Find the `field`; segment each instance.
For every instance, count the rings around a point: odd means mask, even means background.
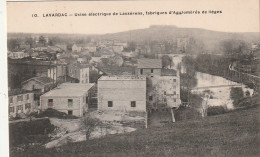
[[[23,151],[15,151],[11,152],[10,156],[72,156],[235,156],[233,157],[242,156],[259,156],[259,124],[260,106],[250,108],[232,112],[216,116],[207,117],[203,119],[176,122],[173,126],[169,124],[164,127],[155,127],[146,129],[142,129],[122,135],[111,135],[98,139],[75,143],[69,143],[66,145],[56,148],[46,149],[42,147],[34,147],[32,146]]]

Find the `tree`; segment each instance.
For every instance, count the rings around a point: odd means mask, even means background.
[[[168,66],[172,66],[172,58],[167,55],[163,55],[165,56],[162,56],[162,64],[163,68],[167,68]]]
[[[230,97],[233,101],[233,105],[236,107],[238,107],[241,99],[244,97],[244,93],[241,87],[232,87],[230,91]]]
[[[46,39],[42,36],[40,36],[39,39],[39,43],[44,45],[45,47],[46,43]]]
[[[8,50],[11,51],[17,51],[20,45],[19,41],[17,40],[19,39],[10,39],[9,41],[8,39],[7,47],[8,45]]]
[[[33,46],[34,42],[33,38],[29,37],[28,36],[25,40],[25,44],[31,45],[30,46],[30,48]]]
[[[101,123],[100,122],[98,119],[91,118],[90,115],[85,115],[87,116],[83,117],[83,120],[82,118],[84,127],[86,130],[86,139],[87,141],[90,137],[91,133],[96,127],[97,126]]]

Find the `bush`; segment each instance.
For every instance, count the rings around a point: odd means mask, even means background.
[[[176,112],[175,110],[174,116],[176,121],[184,120],[197,119],[201,117],[201,115],[199,111],[193,108],[187,107],[179,107],[179,108]]]
[[[46,135],[53,131],[55,127],[51,124],[49,119],[45,118],[47,119],[38,119],[30,121],[25,121],[9,123],[9,136],[10,146],[16,146],[20,144],[25,144],[29,143],[34,142],[35,139],[31,138],[33,136],[35,137],[39,135]]]
[[[63,119],[75,119],[78,117],[71,115],[67,115],[66,113],[58,111],[54,109],[49,108],[47,109],[46,110],[42,112],[38,115],[34,116],[37,118],[48,117],[53,117]]]
[[[222,106],[212,106],[208,107],[207,111],[207,115],[210,116],[212,116],[226,113],[226,111],[224,107]]]
[[[233,105],[236,107],[239,107],[239,102],[240,104],[241,99],[243,99],[244,95],[244,93],[241,87],[232,87],[230,93],[230,97],[233,101]]]

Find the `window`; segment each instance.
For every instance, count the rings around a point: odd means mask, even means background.
[[[9,99],[9,103],[13,103],[13,97],[10,97]]]
[[[21,111],[23,111],[23,106],[22,105],[18,105],[16,108],[18,113],[19,109]]]
[[[53,99],[48,99],[48,107],[53,107]]]
[[[108,101],[108,107],[113,107],[113,102],[112,101]]]
[[[153,69],[151,69],[151,73],[153,73]]]
[[[26,103],[25,105],[25,109],[31,109],[31,103]]]
[[[136,107],[136,101],[131,101],[131,107]]]
[[[72,110],[68,110],[68,115],[73,115],[73,111]]]
[[[140,74],[143,74],[143,69],[140,69]]]
[[[73,107],[73,99],[68,99],[68,107]]]
[[[174,95],[176,95],[176,91],[174,91]]]
[[[88,96],[86,96],[86,103],[88,103]]]
[[[164,91],[164,95],[166,95],[166,91]]]
[[[26,95],[27,101],[29,98],[29,94]]]
[[[152,101],[153,100],[153,96],[149,96],[149,101]]]
[[[173,79],[173,82],[176,82],[176,79]]]
[[[14,107],[9,107],[9,113],[13,113],[14,111]]]
[[[17,96],[17,101],[23,101],[23,96],[21,95],[19,96]]]

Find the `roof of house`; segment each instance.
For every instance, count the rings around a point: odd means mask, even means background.
[[[86,84],[80,83],[63,83],[54,89],[42,95],[41,97],[74,97],[83,96],[86,92],[90,91],[88,90],[96,84],[92,83]]]
[[[27,80],[21,83],[23,84],[29,81],[33,80],[45,85],[48,84],[49,84],[53,83],[53,79],[50,78],[45,76],[40,76],[42,77],[34,77]]]
[[[138,68],[162,68],[162,63],[161,59],[148,59],[144,58],[142,59],[138,59]]]
[[[162,69],[161,74],[163,76],[177,76],[177,74],[176,70],[172,69]]]
[[[121,80],[141,80],[145,81],[146,79],[146,77],[144,76],[130,75],[116,75],[112,76],[103,76],[99,78],[99,81],[106,81],[111,80],[109,81],[114,80],[112,81]]]

